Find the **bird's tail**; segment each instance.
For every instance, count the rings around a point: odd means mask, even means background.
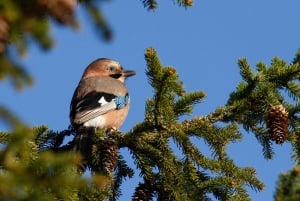
[[[74,140],[74,144],[73,149],[75,152],[80,154],[82,159],[80,164],[78,167],[78,171],[80,174],[84,173],[88,165],[91,160],[92,150],[93,141],[93,137],[95,133],[95,128],[80,127],[75,130],[77,130],[76,135]]]
[[[119,149],[118,144],[115,140],[107,136],[109,132],[107,131],[103,133],[100,132],[100,137],[95,127],[81,127],[77,129],[76,135],[74,139],[74,143],[73,148],[76,153],[80,154],[82,159],[80,164],[78,167],[78,173],[83,174],[88,166],[94,172],[101,173],[105,175],[110,175],[113,173],[118,161],[118,153]]]

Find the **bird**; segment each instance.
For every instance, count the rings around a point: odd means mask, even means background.
[[[74,128],[83,127],[101,128],[109,131],[118,130],[125,120],[129,109],[130,101],[130,97],[125,82],[127,78],[136,74],[136,71],[132,70],[125,70],[119,62],[115,60],[106,58],[99,58],[90,63],[86,68],[73,94],[70,106],[70,112],[69,116],[71,124]]]

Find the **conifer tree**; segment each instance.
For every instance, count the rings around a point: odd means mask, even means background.
[[[251,200],[246,187],[250,187],[257,192],[263,190],[265,184],[257,178],[254,167],[238,167],[229,156],[226,149],[229,144],[242,140],[241,127],[255,136],[262,147],[264,157],[270,159],[274,156],[273,147],[278,144],[291,143],[294,151],[294,158],[298,165],[300,156],[299,124],[300,68],[300,50],[291,64],[275,57],[269,66],[261,62],[256,65],[256,71],[251,67],[245,58],[239,59],[238,64],[242,79],[235,91],[231,93],[226,104],[217,108],[206,116],[199,114],[196,118],[180,120],[192,112],[195,105],[200,103],[206,97],[203,91],[186,92],[175,68],[163,65],[154,48],[148,48],[145,53],[146,71],[149,83],[153,89],[153,95],[145,104],[145,118],[126,133],[114,132],[108,134],[102,130],[85,130],[88,138],[85,151],[81,156],[74,151],[78,131],[71,128],[61,131],[54,131],[44,126],[32,128],[27,127],[4,106],[0,106],[0,120],[4,122],[12,129],[0,132],[0,200],[117,200],[122,193],[121,187],[125,178],[131,178],[135,175],[139,175],[141,179],[132,196],[133,201],[146,201],[155,199],[160,201],[175,200],[211,200],[211,196],[219,200]],[[101,32],[104,39],[109,40],[112,35],[109,25],[104,19],[96,0],[54,0],[50,1],[40,0],[19,1],[15,0],[1,0],[0,5],[0,79],[9,78],[17,89],[32,83],[32,79],[20,62],[12,58],[10,43],[21,56],[27,52],[28,36],[44,50],[52,48],[54,40],[49,33],[50,26],[49,18],[64,26],[78,28],[80,23],[76,20],[75,7],[77,3],[83,6],[92,19],[97,30]],[[297,166],[287,173],[280,175],[274,200],[298,200],[299,167]],[[209,147],[213,157],[208,157],[193,143],[193,139],[202,139]],[[120,151],[121,148],[128,148],[136,167],[130,167]],[[142,0],[143,5],[149,9],[154,9],[160,4],[154,0]],[[192,6],[193,0],[177,0],[177,4],[184,7]],[[171,145],[175,143],[180,153],[175,152]],[[81,176],[87,169],[90,173],[89,177]],[[65,144],[65,138],[72,138],[69,142]]]

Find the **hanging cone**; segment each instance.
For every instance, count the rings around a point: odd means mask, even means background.
[[[104,174],[109,175],[113,172],[117,164],[118,154],[118,147],[116,141],[111,139],[106,139],[108,140],[104,140],[101,144],[100,153],[101,160],[102,162],[102,166]]]
[[[140,184],[136,187],[135,192],[132,198],[132,201],[147,201],[152,200],[153,194],[153,189],[150,183],[151,182],[147,182],[145,183],[138,183]]]
[[[273,106],[269,109],[267,119],[267,126],[270,137],[273,142],[274,140],[276,144],[281,144],[287,139],[288,131],[288,113],[283,106],[283,105],[280,104],[280,105]]]

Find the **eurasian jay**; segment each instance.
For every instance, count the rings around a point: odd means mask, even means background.
[[[128,91],[124,83],[127,77],[135,75],[137,72],[130,70],[124,70],[120,63],[114,60],[105,58],[101,58],[94,61],[87,66],[73,95],[70,107],[70,120],[73,127],[76,128],[80,126],[86,127],[103,128],[107,130],[107,131],[116,130],[122,125],[128,113],[130,101]]]

